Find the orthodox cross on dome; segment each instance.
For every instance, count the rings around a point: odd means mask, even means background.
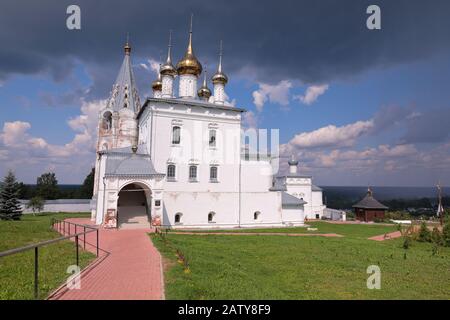
[[[367,195],[371,197],[373,196],[373,194],[372,190],[370,186],[368,186]]]
[[[107,107],[115,111],[118,111],[124,108],[127,108],[137,113],[140,108],[140,101],[138,91],[136,84],[132,67],[130,53],[131,55],[131,47],[129,41],[129,36],[127,33],[127,41],[124,47],[125,56],[112,90],[110,98]]]

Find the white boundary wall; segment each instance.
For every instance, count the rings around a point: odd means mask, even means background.
[[[44,209],[40,212],[91,212],[90,199],[58,199],[56,200],[46,200],[44,205]],[[29,200],[20,200],[23,210],[23,214],[32,213],[32,210],[25,207]]]

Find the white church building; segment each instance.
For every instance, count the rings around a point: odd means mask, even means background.
[[[325,207],[322,200],[322,190],[313,184],[311,176],[302,175],[297,172],[298,163],[293,157],[289,162],[289,173],[283,176],[277,176],[279,157],[251,152],[244,146],[242,116],[245,110],[234,106],[227,102],[225,89],[228,79],[222,69],[222,54],[220,54],[217,72],[212,76],[213,92],[208,88],[207,76],[193,52],[191,28],[186,54],[176,65],[172,64],[170,40],[167,61],[160,66],[159,78],[152,83],[153,97],[147,99],[141,104],[133,73],[131,61],[131,47],[126,43],[124,60],[113,88],[107,106],[99,112],[97,152],[95,167],[94,195],[91,204],[93,221],[107,228],[125,228],[159,226],[171,228],[215,228],[295,226],[304,224],[305,219],[321,219]]]

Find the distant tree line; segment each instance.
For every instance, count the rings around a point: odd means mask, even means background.
[[[92,198],[94,181],[94,176],[95,172],[93,167],[91,171],[86,177],[82,185],[81,186],[73,185],[59,185],[55,173],[51,172],[44,173],[36,179],[36,185],[23,184],[22,182],[18,183],[19,189],[18,198],[28,200],[37,197],[47,200],[64,199],[88,199]]]
[[[437,208],[436,199],[423,197],[425,198],[405,199],[399,199],[381,200],[382,203],[389,207],[389,211],[408,211],[412,215],[435,215]],[[355,199],[355,198],[333,192],[325,194],[327,207],[344,210],[352,209],[352,206],[361,199]],[[443,197],[442,199],[444,207],[450,206],[450,197]]]

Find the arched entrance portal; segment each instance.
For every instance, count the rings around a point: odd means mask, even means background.
[[[117,221],[118,228],[126,228],[130,229],[135,228],[150,228],[151,214],[150,210],[151,198],[151,190],[145,185],[138,183],[132,183],[125,186],[120,190],[118,199],[117,208],[118,208]]]

